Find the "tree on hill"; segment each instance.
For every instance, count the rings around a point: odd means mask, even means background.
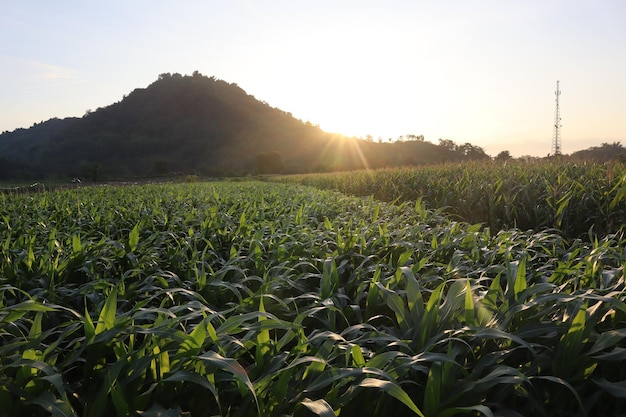
[[[457,151],[461,153],[461,154],[465,160],[482,160],[489,159],[489,157],[484,151],[482,147],[473,145],[469,143],[464,144],[457,147]]]
[[[606,162],[614,160],[618,160],[626,163],[626,148],[624,148],[620,142],[607,143],[605,142],[598,146],[575,152],[571,154],[571,158],[577,160],[581,160],[599,162]]]
[[[508,150],[504,150],[499,153],[498,154],[495,158],[495,160],[500,161],[506,161],[512,159],[512,157],[509,151]]]
[[[282,155],[277,151],[270,151],[266,152],[257,154],[257,160],[258,172],[261,174],[277,174],[281,173],[283,168],[283,164]]]

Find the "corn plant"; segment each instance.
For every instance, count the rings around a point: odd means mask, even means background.
[[[391,204],[298,185],[240,182],[80,188],[32,195],[5,196],[0,203],[0,415],[67,416],[141,415],[246,416],[416,415],[420,416],[617,415],[626,407],[624,397],[626,346],[626,298],[624,294],[625,237],[621,231],[575,240],[553,230],[493,229],[447,217],[444,209],[428,210],[424,199]],[[613,207],[620,206],[619,190],[615,190]]]
[[[514,228],[539,230],[558,229],[566,237],[585,237],[590,233],[600,236],[617,232],[626,221],[626,172],[621,164],[577,164],[562,162],[550,162],[534,164],[482,162],[478,163],[408,168],[365,170],[340,173],[300,175],[281,177],[272,177],[272,181],[293,182],[325,189],[331,189],[358,196],[373,196],[380,201],[414,201],[421,198],[430,208],[442,208],[449,214],[469,223],[480,223],[495,230]]]

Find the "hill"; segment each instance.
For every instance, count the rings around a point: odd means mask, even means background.
[[[194,72],[194,75],[162,74],[148,87],[135,89],[121,101],[87,114],[83,118],[52,119],[25,129],[20,129],[0,135],[0,179],[64,178],[78,176],[96,180],[104,178],[125,178],[176,173],[196,173],[204,175],[234,175],[277,172],[296,173],[432,163],[472,158],[487,158],[482,149],[470,145],[452,146],[446,140],[437,146],[414,135],[415,140],[397,143],[376,143],[324,132],[318,127],[295,118],[290,114],[256,99],[235,84]]]

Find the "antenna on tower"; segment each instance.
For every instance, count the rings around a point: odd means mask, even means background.
[[[554,124],[554,131],[552,145],[552,153],[555,157],[561,155],[561,139],[560,135],[561,121],[559,105],[559,97],[561,93],[559,86],[559,81],[557,81],[557,85],[555,93],[556,99],[555,98],[556,104]]]

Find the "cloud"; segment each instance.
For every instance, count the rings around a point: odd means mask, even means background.
[[[39,62],[31,62],[31,68],[33,68],[38,78],[47,79],[68,79],[72,78],[76,75],[76,71],[70,68],[53,65]]]
[[[15,57],[12,56],[0,55],[0,59],[6,64],[0,70],[0,74],[13,74],[19,78],[27,77],[29,79],[55,80],[60,79],[68,79],[75,78],[77,74],[76,70],[72,68],[50,64],[40,61]]]

